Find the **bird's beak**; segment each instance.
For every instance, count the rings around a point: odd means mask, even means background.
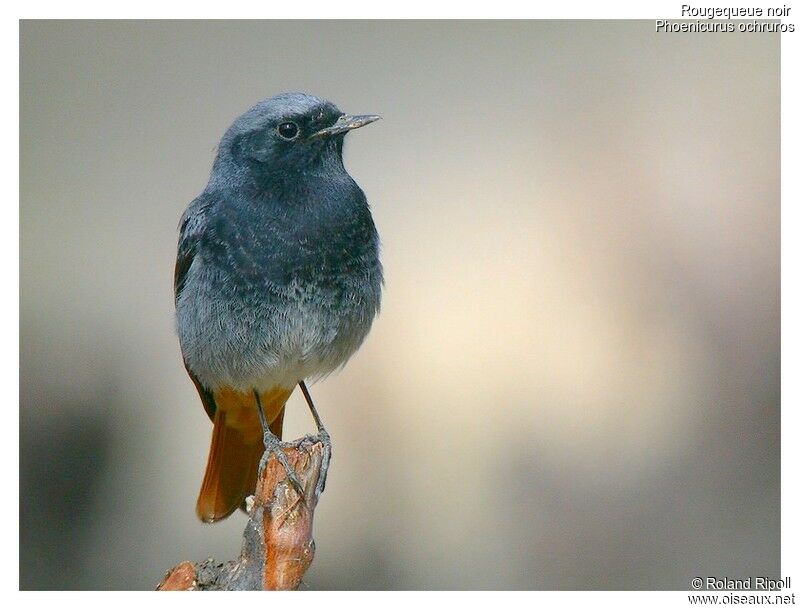
[[[344,114],[333,125],[322,129],[312,134],[310,138],[326,137],[343,133],[359,128],[376,121],[382,118],[378,115],[360,115],[356,116]]]

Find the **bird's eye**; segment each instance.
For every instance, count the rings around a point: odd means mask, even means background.
[[[280,137],[285,140],[293,140],[298,136],[299,132],[299,128],[296,123],[292,122],[285,122],[278,125],[277,132]]]

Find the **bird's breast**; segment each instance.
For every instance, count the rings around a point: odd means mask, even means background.
[[[382,278],[376,230],[363,197],[342,201],[314,200],[304,207],[287,206],[286,202],[229,200],[214,212],[177,304],[179,333],[187,364],[209,388],[223,384],[240,389],[256,382],[276,384],[327,374],[344,363],[363,341],[379,307]]]

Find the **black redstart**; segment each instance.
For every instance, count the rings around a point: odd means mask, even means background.
[[[208,461],[196,508],[199,519],[209,523],[229,516],[255,488],[259,463],[265,448],[279,459],[293,478],[280,445],[285,402],[299,383],[318,422],[304,380],[317,379],[341,367],[362,343],[380,306],[382,279],[378,237],[365,195],[342,165],[343,139],[349,131],[379,119],[375,115],[353,116],[344,114],[332,103],[306,94],[286,93],[260,102],[236,120],[222,138],[207,186],[182,215],[174,282],[177,326],[184,363],[214,426]]]

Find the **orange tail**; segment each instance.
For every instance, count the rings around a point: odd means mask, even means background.
[[[205,474],[196,506],[197,515],[203,522],[214,522],[225,518],[241,505],[244,499],[255,491],[259,463],[263,452],[262,430],[254,394],[237,392],[226,387],[213,393],[216,408],[211,445]],[[281,438],[285,404],[292,390],[283,388],[275,388],[259,395],[271,432]]]

